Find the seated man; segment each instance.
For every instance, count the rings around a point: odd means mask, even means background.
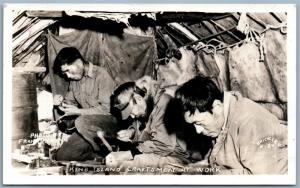
[[[243,98],[238,92],[229,92],[221,93],[212,80],[198,76],[184,84],[176,91],[175,96],[182,104],[184,116],[186,122],[193,124],[197,132],[217,139],[209,158],[209,163],[211,167],[218,168],[217,173],[222,174],[283,174],[287,173],[287,127],[281,124],[275,116],[265,109],[256,103],[246,98]]]
[[[177,137],[176,133],[166,129],[164,120],[164,116],[167,105],[171,97],[158,88],[158,85],[151,78],[146,76],[140,79],[136,82],[128,82],[121,85],[115,90],[111,98],[113,114],[121,120],[125,120],[130,118],[134,119],[134,124],[127,129],[119,131],[118,134],[118,138],[123,141],[137,143],[137,147],[129,153],[133,157],[127,157],[127,159],[133,158],[133,161],[127,162],[125,166],[141,167],[145,167],[149,166],[154,167],[160,167],[177,164],[179,165],[187,162],[188,155],[186,151],[186,146],[185,142]],[[110,159],[115,160],[122,160],[112,153],[106,158],[108,163]]]
[[[58,95],[54,96],[54,106],[64,113],[65,120],[75,116],[77,117],[74,122],[75,127],[66,127],[66,130],[70,132],[75,129],[77,130],[71,136],[68,142],[63,144],[61,148],[58,151],[56,156],[57,160],[83,160],[92,159],[91,149],[96,152],[99,151],[99,140],[97,140],[97,131],[103,131],[105,137],[115,137],[118,130],[116,119],[110,114],[110,96],[115,86],[114,81],[105,69],[86,61],[77,49],[72,47],[67,47],[60,50],[55,60],[53,68],[55,73],[65,77],[65,79],[69,80],[69,88],[65,97]]]

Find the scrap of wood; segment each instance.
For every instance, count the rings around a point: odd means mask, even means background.
[[[12,159],[17,160],[15,161],[23,162],[29,164],[34,163],[35,160],[39,158],[39,156],[32,156],[16,153],[12,153]]]
[[[39,73],[44,72],[46,71],[46,67],[14,67],[13,70],[14,73]]]
[[[225,15],[227,15],[230,13],[211,13],[193,12],[163,12],[161,13],[157,13],[156,16],[158,23],[162,23],[179,22],[199,22],[204,20],[217,19],[219,18],[217,17],[221,17]]]
[[[38,11],[34,10],[36,11],[26,11],[27,18],[28,17],[32,17],[47,18],[59,18],[63,16],[63,11]]]

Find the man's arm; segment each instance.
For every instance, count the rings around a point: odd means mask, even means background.
[[[175,133],[170,133],[167,131],[164,119],[166,108],[170,98],[166,96],[162,96],[162,97],[157,105],[158,105],[158,107],[154,113],[155,114],[151,114],[153,119],[152,119],[151,123],[147,125],[144,131],[145,131],[150,135],[151,139],[144,142],[139,145],[138,148],[141,152],[146,153],[154,153],[166,155],[171,153],[174,152],[176,144],[177,144],[177,138]]]
[[[91,108],[81,109],[80,110],[80,114],[83,115],[98,115],[96,114],[101,115],[110,115],[109,111],[109,107],[104,106],[106,105],[100,104],[99,105]]]
[[[278,121],[269,119],[267,117],[265,118],[254,119],[247,122],[240,128],[238,137],[239,137],[240,160],[243,166],[247,169],[253,174],[283,174],[287,172],[287,127],[278,123]]]
[[[72,115],[76,115],[80,112],[76,112],[78,108],[78,104],[74,96],[73,89],[72,90],[72,85],[70,82],[67,94],[66,94],[64,98],[63,96],[58,94],[54,95],[53,102],[55,108],[57,108],[65,113],[64,116]],[[70,106],[70,110],[69,108]],[[73,110],[74,109],[76,110]]]

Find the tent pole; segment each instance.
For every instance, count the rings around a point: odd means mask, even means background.
[[[190,43],[189,43],[185,45],[190,45],[194,44],[198,42],[202,42],[201,41],[209,39],[215,37],[224,33],[228,31],[232,30],[236,28],[236,26],[234,26],[228,29],[212,35],[202,38],[196,41],[194,41]]]
[[[13,34],[13,40],[15,40],[19,37],[24,33],[28,31],[31,27],[32,26],[35,24],[38,19],[39,18],[33,18],[26,26],[21,28],[14,33]]]
[[[13,21],[13,25],[17,22],[24,16],[26,11],[24,11],[18,15]]]
[[[170,23],[166,25],[170,26],[171,28],[175,28],[174,29],[179,31],[183,33],[186,37],[193,41],[195,41],[199,39],[183,26],[181,24],[177,23]]]
[[[271,12],[270,13],[278,22],[282,23],[284,21],[280,20],[282,19],[278,17],[275,13]]]
[[[225,31],[231,36],[238,41],[242,40],[234,34],[230,31],[229,31],[225,28],[214,21],[212,20],[209,21],[212,22],[214,24],[223,31]]]
[[[158,29],[157,32],[158,36],[162,39],[162,42],[165,48],[168,48],[168,45],[164,38],[164,37],[160,29]]]
[[[251,13],[247,13],[245,14],[259,25],[264,28],[267,28],[265,23],[252,14]]]

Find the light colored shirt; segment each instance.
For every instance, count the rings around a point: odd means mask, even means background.
[[[228,115],[229,108],[231,95],[230,92],[224,92],[223,104],[224,108],[224,123],[221,130],[225,129],[227,123]]]
[[[69,88],[68,92],[65,97],[66,102],[78,106],[81,110],[81,115],[93,115],[97,114],[108,115],[110,114],[110,97],[115,87],[115,83],[107,71],[103,68],[89,63],[88,71],[84,73],[84,75],[82,79],[78,81],[70,81]]]
[[[258,104],[246,98],[242,97],[240,93],[236,92],[231,92],[229,106],[227,114],[227,120],[225,125],[222,129],[217,139],[210,156],[209,161],[212,167],[220,169],[220,174],[283,174],[287,173],[287,166],[288,162],[287,153],[287,127],[281,124],[275,116]]]

